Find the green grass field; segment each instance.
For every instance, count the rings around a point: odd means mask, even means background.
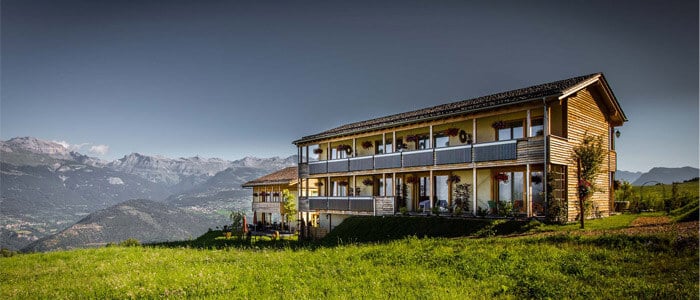
[[[24,254],[0,259],[0,299],[65,298],[140,298],[181,297],[241,299],[252,298],[327,298],[338,299],[361,298],[511,299],[520,298],[618,298],[697,299],[699,287],[698,241],[697,232],[691,237],[666,232],[642,235],[628,235],[617,233],[598,235],[573,235],[580,230],[563,226],[547,228],[548,224],[537,228],[551,233],[517,237],[401,238],[386,242],[330,246],[315,244],[299,244],[294,241],[264,241],[243,247],[236,241],[221,241],[219,232],[212,232],[195,241],[136,247],[109,247],[48,253]],[[624,228],[640,215],[621,215],[588,222],[591,228],[604,229]]]

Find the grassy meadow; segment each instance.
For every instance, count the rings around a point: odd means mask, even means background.
[[[338,299],[361,298],[438,298],[442,299],[539,298],[653,298],[698,299],[698,242],[697,229],[690,237],[671,232],[630,235],[612,230],[603,234],[575,234],[590,231],[627,227],[636,217],[661,218],[665,216],[644,214],[640,215],[622,215],[588,222],[590,228],[585,231],[567,227],[551,228],[540,226],[515,237],[495,237],[425,238],[407,237],[386,242],[327,246],[320,244],[301,244],[294,241],[264,241],[243,247],[237,242],[228,243],[217,238],[221,233],[213,232],[195,241],[145,246],[125,247],[118,246],[47,253],[23,254],[0,259],[0,299],[65,298],[178,298],[182,297],[242,299],[259,298],[331,298]]]

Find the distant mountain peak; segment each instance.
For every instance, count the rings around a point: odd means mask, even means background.
[[[23,150],[38,154],[43,154],[58,158],[70,158],[70,153],[66,147],[60,143],[52,141],[47,141],[32,137],[16,137],[0,143],[2,144],[2,151],[11,152],[14,150]]]

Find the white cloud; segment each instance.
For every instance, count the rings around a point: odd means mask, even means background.
[[[71,144],[65,141],[58,141],[54,140],[53,142],[59,144],[65,148],[69,151],[73,151],[83,153],[85,149],[92,155],[102,156],[106,155],[109,151],[109,146],[102,144],[95,145],[91,143]]]
[[[69,151],[78,151],[78,152],[84,147],[90,145],[90,143],[72,144],[69,143],[65,141],[52,141],[54,142],[61,145]]]
[[[106,154],[109,150],[109,146],[102,144],[100,145],[94,145],[89,148],[89,152],[96,155],[102,156]]]

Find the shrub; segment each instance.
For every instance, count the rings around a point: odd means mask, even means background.
[[[123,241],[118,245],[125,247],[134,247],[141,246],[141,244],[139,240],[133,238],[129,238],[129,239]]]

